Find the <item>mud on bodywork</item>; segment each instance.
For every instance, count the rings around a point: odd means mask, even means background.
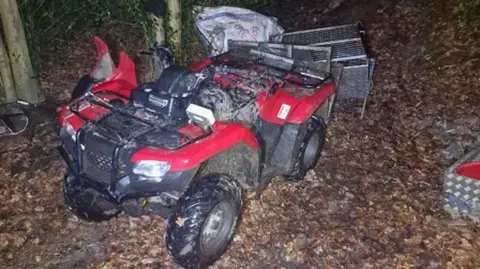
[[[223,174],[227,174],[234,178],[243,189],[250,189],[254,188],[258,185],[260,169],[259,165],[260,163],[260,149],[255,150],[244,144],[238,144],[218,154],[211,158],[203,164],[197,177],[195,178],[201,178],[207,175],[216,173]]]
[[[298,124],[291,124],[279,125],[265,121],[259,118],[255,124],[257,131],[257,137],[261,138],[262,142],[262,147],[264,150],[264,162],[267,164],[275,167],[278,173],[283,174],[288,174],[292,169],[295,162],[295,156],[297,156],[302,141],[306,132],[306,123]]]
[[[303,124],[287,124],[282,127],[282,131],[279,137],[276,145],[273,152],[270,160],[270,164],[277,167],[282,174],[290,174],[297,159],[296,157],[300,149],[301,143],[305,136],[307,128],[307,126],[304,122]]]

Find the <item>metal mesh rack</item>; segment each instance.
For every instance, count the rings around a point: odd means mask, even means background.
[[[332,50],[332,61],[336,62],[341,61],[346,61],[350,60],[366,58],[366,53],[363,45],[360,40],[356,40],[352,41],[343,41],[335,43],[329,45]]]
[[[368,56],[364,47],[362,37],[364,32],[362,23],[358,23],[331,27],[320,28],[286,33],[270,37],[270,42],[274,42],[284,44],[289,44],[315,46],[331,47],[331,62],[342,64],[344,67],[342,74],[341,84],[337,94],[337,100],[363,100],[362,115],[363,116],[367,99],[372,87],[372,75],[375,61]]]
[[[256,50],[262,52],[274,54],[279,56],[301,61],[309,62],[313,62],[317,68],[323,71],[330,72],[332,49],[329,47],[310,46],[300,45],[282,44],[278,43],[258,42],[250,41],[228,40],[228,50],[236,50],[248,52],[252,50]]]
[[[374,63],[367,59],[357,59],[355,64],[343,64],[344,70],[342,77],[342,85],[341,89],[338,94],[338,100],[364,100],[369,93],[370,89],[370,78],[371,74],[369,68],[370,65]]]
[[[480,156],[480,148],[476,148],[467,153],[444,171],[443,186],[442,192],[440,196],[440,200],[444,210],[456,217],[463,216],[468,217],[478,224],[480,221],[480,179],[459,173],[459,169],[464,165],[469,166],[474,165],[478,160]]]
[[[319,109],[316,113],[317,115],[322,117],[327,124],[331,121],[333,112],[334,105],[336,100],[339,88],[342,83],[341,79],[342,77],[343,69],[344,69],[343,65],[335,63],[332,63],[331,72],[335,85],[335,91]]]
[[[266,52],[261,51],[252,49],[250,52],[253,55],[260,56],[267,65],[275,66],[282,69],[288,70],[292,68],[294,64],[294,61],[290,58],[280,56]]]
[[[339,40],[356,40],[361,38],[359,29],[362,27],[360,23],[354,24],[339,26],[329,27],[299,31],[287,33],[276,35],[270,37],[270,41],[278,43],[294,44],[303,45],[326,45],[330,43],[335,43]]]
[[[228,50],[239,50],[243,51],[248,52],[252,49],[257,49],[261,51],[270,53],[284,57],[291,58],[293,54],[292,50],[294,46],[289,44],[273,43],[258,42],[250,41],[228,40]]]

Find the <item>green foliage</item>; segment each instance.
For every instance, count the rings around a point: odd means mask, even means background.
[[[40,38],[67,38],[73,36],[74,31],[86,29],[93,26],[97,26],[106,21],[116,21],[142,27],[148,23],[143,8],[143,1],[139,0],[117,0],[113,1],[99,0],[84,0],[80,1],[74,0],[24,0],[21,4],[20,9],[27,29],[32,32]]]
[[[145,29],[149,27],[150,23],[149,18],[144,12],[142,0],[84,0],[80,1],[76,0],[19,0],[19,7],[26,32],[27,39],[29,43],[29,49],[33,57],[35,66],[38,71],[38,56],[41,50],[55,45],[58,40],[65,40],[73,38],[80,32],[90,28],[98,26],[105,22],[112,21],[131,25],[140,29]]]
[[[61,40],[66,40],[76,37],[78,33],[101,25],[106,22],[112,22],[130,25],[144,32],[151,41],[153,36],[153,23],[150,16],[144,11],[144,0],[138,0],[22,0],[18,0],[21,13],[25,28],[30,51],[36,71],[40,69],[38,58],[41,51],[54,46]],[[270,0],[185,0],[181,0],[182,34],[182,52],[176,56],[179,63],[185,63],[205,52],[205,48],[198,41],[193,24],[195,15],[193,11],[195,6],[219,6],[223,5],[243,7],[256,10],[266,5]],[[173,33],[165,23],[165,27],[167,38]],[[170,16],[165,14],[165,22]]]

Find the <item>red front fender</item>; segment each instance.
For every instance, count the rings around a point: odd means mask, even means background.
[[[132,162],[137,162],[143,160],[156,160],[169,162],[171,165],[170,171],[179,171],[192,168],[205,161],[217,154],[239,143],[244,143],[253,149],[257,149],[259,145],[257,140],[253,133],[250,130],[239,124],[226,124],[216,122],[213,127],[213,131],[211,135],[197,142],[173,151],[157,148],[144,148],[134,154],[131,159]]]

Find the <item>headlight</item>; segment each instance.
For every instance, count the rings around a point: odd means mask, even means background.
[[[148,160],[144,160],[146,161],[140,161],[136,163],[133,169],[133,172],[138,175],[142,175],[148,177],[161,177],[165,175],[168,171],[170,169],[170,165],[168,162],[162,161]]]
[[[72,125],[70,123],[66,122],[64,126],[64,128],[66,132],[72,139],[74,142],[76,139],[76,132]]]

